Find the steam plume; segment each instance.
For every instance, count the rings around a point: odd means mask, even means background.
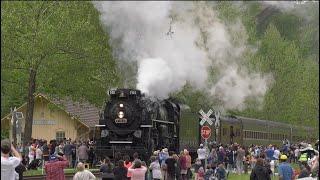
[[[231,109],[236,108],[241,109],[246,98],[251,97],[263,97],[267,89],[269,77],[265,77],[259,74],[251,74],[246,71],[245,67],[240,66],[239,60],[243,59],[243,53],[251,50],[246,44],[246,34],[241,22],[228,27],[220,21],[212,7],[205,2],[172,2],[168,1],[162,2],[121,2],[112,1],[108,2],[94,2],[94,4],[101,14],[101,20],[103,24],[108,30],[111,38],[110,42],[114,48],[116,56],[120,59],[138,63],[137,88],[151,96],[162,98],[167,98],[171,93],[179,91],[183,88],[186,83],[189,83],[195,88],[208,90],[213,96],[217,97],[223,102],[226,108]],[[208,85],[208,71],[211,67],[219,70],[219,78],[212,85]],[[238,37],[232,36],[228,33],[239,29]],[[237,39],[237,46],[234,45],[234,39]]]

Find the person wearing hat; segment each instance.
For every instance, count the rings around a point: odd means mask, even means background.
[[[57,179],[61,180],[65,180],[64,169],[64,168],[68,167],[69,163],[63,155],[59,153],[58,155],[51,155],[49,158],[49,162],[48,162],[45,164],[46,180],[57,180]]]
[[[289,163],[285,162],[287,161],[287,156],[285,155],[281,155],[279,159],[280,163],[278,167],[279,179],[280,180],[293,180],[294,178],[294,173],[292,168]]]
[[[197,149],[198,158],[201,162],[203,169],[205,166],[205,159],[207,155],[207,152],[206,148],[204,148],[203,144],[200,144],[200,146],[198,150]]]

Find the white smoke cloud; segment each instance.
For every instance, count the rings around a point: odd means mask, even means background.
[[[240,30],[240,34],[238,37],[230,35],[225,24],[220,21],[212,7],[205,2],[172,2],[168,1],[162,2],[131,2],[110,1],[108,2],[94,2],[94,4],[101,14],[101,22],[106,26],[109,31],[111,42],[118,57],[126,61],[133,61],[138,63],[137,88],[151,96],[162,98],[167,98],[171,93],[180,91],[186,83],[190,83],[194,88],[202,89],[206,89],[214,96],[222,100],[225,104],[225,108],[231,109],[238,108],[242,108],[244,102],[247,97],[256,96],[260,98],[265,94],[268,84],[267,78],[258,74],[251,74],[245,71],[245,68],[240,66],[238,61],[242,58],[243,53],[248,49],[246,45],[246,34],[241,22],[229,27],[233,31]],[[218,68],[220,77],[212,87],[208,86],[208,69],[212,67]],[[236,46],[233,44],[234,38],[238,38],[236,41],[241,43]],[[171,32],[169,29],[171,23]]]

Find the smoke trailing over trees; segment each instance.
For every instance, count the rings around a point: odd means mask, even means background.
[[[270,74],[261,74],[258,72],[249,72],[241,63],[244,53],[253,53],[253,49],[246,45],[246,32],[240,20],[234,25],[228,25],[220,20],[213,6],[205,2],[94,2],[95,6],[101,14],[101,22],[107,28],[111,38],[110,44],[114,47],[116,56],[121,59],[121,63],[136,61],[138,65],[137,82],[137,87],[150,96],[160,98],[167,98],[170,94],[178,92],[188,83],[195,89],[204,90],[213,97],[217,98],[223,103],[223,107],[227,109],[243,109],[246,98],[251,97],[258,98],[261,103],[263,97],[268,88],[272,79]],[[215,68],[217,72],[217,80],[209,82],[209,69]]]

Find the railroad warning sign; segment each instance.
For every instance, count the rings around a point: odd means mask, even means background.
[[[202,126],[201,129],[201,135],[203,139],[208,139],[211,135],[211,128],[208,126]]]

